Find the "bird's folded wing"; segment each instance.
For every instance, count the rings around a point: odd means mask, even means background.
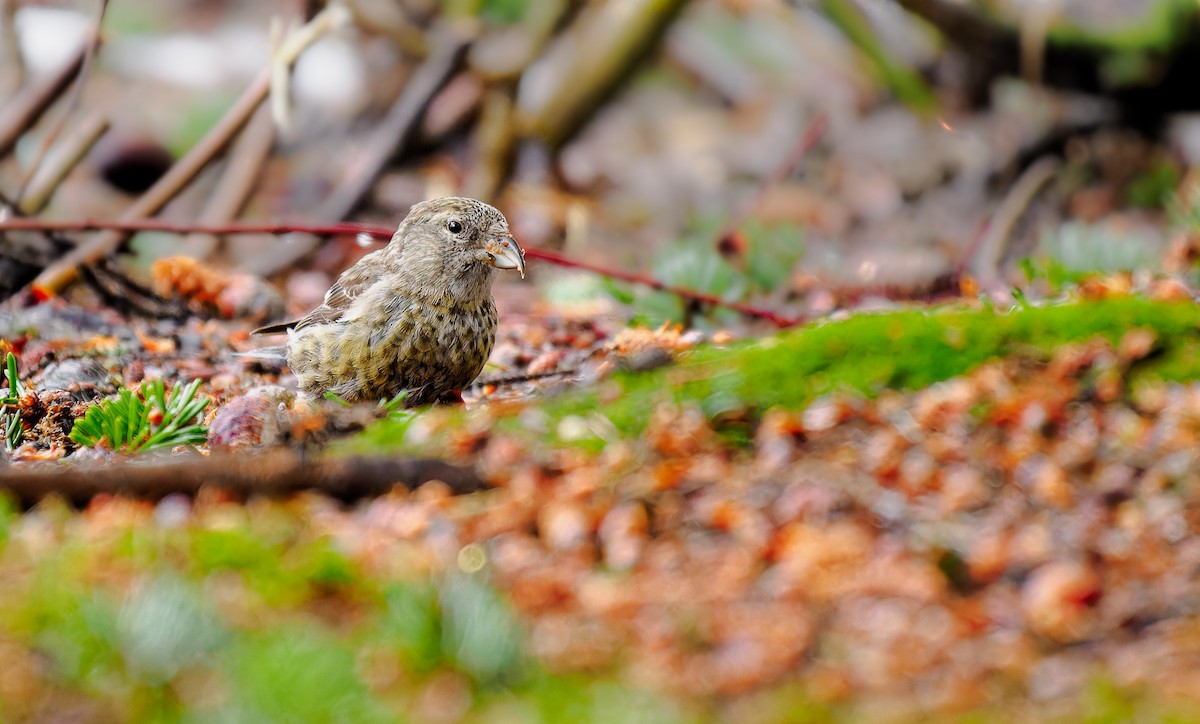
[[[262,327],[250,333],[254,335],[281,333],[291,329],[296,331],[305,327],[335,322],[339,321],[357,298],[378,276],[380,265],[377,257],[384,250],[379,250],[365,256],[343,273],[327,292],[321,305],[315,308],[301,319]]]

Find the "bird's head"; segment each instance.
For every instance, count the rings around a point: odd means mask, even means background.
[[[422,202],[413,206],[394,236],[390,246],[401,264],[421,274],[441,276],[444,283],[452,284],[456,280],[490,280],[493,269],[516,269],[524,278],[525,264],[523,251],[510,233],[507,221],[501,212],[486,203],[463,197],[445,197]]]

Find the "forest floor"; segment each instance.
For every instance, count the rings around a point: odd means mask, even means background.
[[[97,17],[25,3],[21,28],[51,28],[50,61],[29,50],[29,91],[59,62],[70,31],[103,25],[106,38],[61,112],[33,119],[0,159],[4,201],[24,195],[45,150],[88,109],[109,114],[113,128],[49,189],[45,210],[0,218],[0,362],[0,719],[7,721],[677,721],[1195,719],[1200,667],[1200,174],[1200,123],[1184,115],[1153,134],[1130,130],[1095,99],[992,77],[985,106],[970,97],[968,65],[891,3],[865,4],[888,52],[937,82],[938,116],[896,102],[858,46],[807,4],[696,0],[674,18],[661,43],[558,148],[511,125],[525,68],[543,88],[573,88],[571,55],[573,21],[525,11],[556,4],[485,2],[470,52],[425,92],[398,143],[376,143],[439,53],[412,49],[412,25],[336,24],[295,69],[284,125],[262,110],[221,159],[211,159],[137,235],[82,263],[82,278],[37,298],[36,282],[68,252],[96,241],[72,221],[120,218],[209,135],[273,55],[271,4],[164,2],[115,4]],[[499,337],[490,363],[459,404],[426,408],[300,400],[283,364],[253,359],[255,326],[308,312],[342,271],[375,245],[366,235],[297,233],[347,217],[392,228],[415,201],[487,186],[529,253],[529,278],[498,281]],[[295,234],[187,233],[194,220],[283,219]],[[434,37],[439,4],[417,2],[421,44]],[[511,77],[493,73],[506,48],[527,55]],[[588,12],[652,4],[588,3]]]

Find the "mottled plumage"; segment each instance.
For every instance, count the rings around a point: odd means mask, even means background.
[[[492,351],[498,319],[491,291],[496,268],[517,269],[524,275],[524,259],[503,215],[490,205],[468,198],[452,197],[427,201],[413,206],[386,247],[367,255],[343,273],[327,293],[323,303],[299,321],[257,329],[257,333],[288,332],[286,359],[304,391],[317,397],[331,391],[349,401],[388,399],[407,389],[407,404],[414,406],[437,401],[467,387],[481,371]]]

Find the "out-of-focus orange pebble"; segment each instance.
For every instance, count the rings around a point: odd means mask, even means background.
[[[978,296],[981,290],[981,286],[976,278],[970,274],[965,273],[960,276],[959,285],[961,295],[966,298],[974,298]]]
[[[940,497],[941,509],[945,514],[951,514],[974,508],[984,504],[990,499],[992,491],[979,470],[964,464],[955,464],[944,471],[942,478],[942,492]]]
[[[1165,302],[1182,301],[1191,301],[1193,297],[1192,293],[1186,285],[1177,279],[1168,279],[1154,280],[1149,290],[1149,295],[1152,300]]]
[[[1035,500],[1044,505],[1065,510],[1070,508],[1073,504],[1075,499],[1074,493],[1065,470],[1055,462],[1048,460],[1038,466],[1032,476],[1030,490]]]
[[[1131,329],[1123,335],[1118,345],[1118,354],[1122,360],[1128,362],[1144,358],[1153,351],[1157,336],[1152,330],[1144,329]]]
[[[174,352],[176,348],[174,340],[167,338],[157,338],[151,337],[145,334],[140,330],[135,330],[136,335],[143,346],[145,351],[151,354],[168,354]]]
[[[1081,640],[1089,634],[1093,625],[1092,608],[1102,594],[1100,577],[1092,567],[1076,561],[1053,561],[1038,568],[1031,576],[1022,589],[1022,608],[1028,625],[1036,633],[1064,643]]]
[[[1103,277],[1090,277],[1082,281],[1079,286],[1079,292],[1085,299],[1103,299],[1129,296],[1133,288],[1132,276],[1127,273],[1118,273]]]
[[[588,541],[592,533],[592,522],[588,513],[583,507],[575,503],[560,503],[547,504],[539,512],[537,522],[538,530],[541,538],[548,547],[560,550],[567,550],[579,547]]]
[[[440,480],[431,480],[419,486],[414,492],[413,498],[418,501],[422,502],[443,501],[453,497],[453,492],[449,485]]]
[[[84,345],[84,349],[88,351],[105,352],[111,352],[115,350],[121,341],[115,336],[109,336],[101,335],[89,338]]]
[[[667,490],[677,488],[691,468],[690,461],[684,459],[674,458],[661,461],[653,467],[653,477],[655,488],[659,490]]]
[[[997,532],[981,531],[975,538],[965,558],[968,572],[972,580],[981,583],[988,583],[1002,576],[1008,569],[1012,559],[1009,546],[1011,535],[1003,531]]]

